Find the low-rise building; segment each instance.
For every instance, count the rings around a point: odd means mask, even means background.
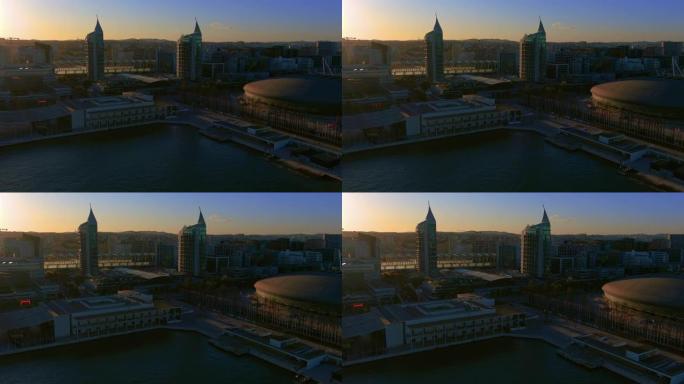
[[[498,336],[526,326],[526,315],[505,306],[496,306],[494,300],[471,294],[465,294],[453,299],[414,303],[404,303],[377,307],[366,313],[344,317],[342,321],[344,344],[349,347],[348,358],[352,360],[367,358],[382,358],[383,355],[433,349]]]
[[[127,94],[123,96],[109,96],[93,98],[74,100],[67,103],[71,109],[72,127],[73,132],[104,129],[113,129],[138,125],[149,123],[166,118],[167,114],[167,106],[159,107],[155,104],[153,96],[140,94]]]
[[[508,108],[498,107],[494,99],[484,97],[477,95],[467,95],[460,99],[454,100],[442,100],[405,104],[400,107],[406,116],[419,116],[420,122],[420,134],[427,136],[434,136],[458,134],[504,125],[513,122],[520,121],[521,111]]]
[[[181,308],[170,305],[162,301],[155,301],[152,295],[143,294],[136,291],[119,291],[117,295],[99,296],[51,301],[30,309],[11,312],[0,315],[0,344],[10,348],[21,348],[63,341],[70,341],[85,338],[94,338],[152,328],[179,321],[181,317]]]

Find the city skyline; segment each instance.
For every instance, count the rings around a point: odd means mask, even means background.
[[[206,221],[208,234],[232,234],[263,235],[339,233],[341,220],[341,199],[339,194],[315,193],[239,193],[232,194],[200,193],[169,194],[157,193],[34,194],[22,194],[2,193],[0,197],[0,229],[15,232],[76,232],[77,228],[88,216],[90,203],[97,219],[100,232],[149,231],[178,233],[183,226],[196,223],[200,206]]]
[[[343,230],[366,232],[413,232],[417,223],[423,220],[429,203],[438,223],[437,232],[496,231],[520,234],[526,225],[538,223],[545,207],[553,227],[553,235],[580,234],[607,235],[654,234],[684,233],[684,224],[681,220],[684,203],[684,196],[664,193],[656,194],[585,193],[581,194],[565,193],[542,194],[538,193],[477,194],[459,193],[448,194],[438,193],[374,193],[354,194],[344,193],[343,198]]]
[[[420,40],[437,15],[444,31],[444,40],[483,39],[502,39],[517,41],[542,19],[547,27],[550,42],[570,42],[577,41],[600,42],[623,42],[677,40],[684,40],[684,33],[673,9],[683,9],[682,5],[669,0],[658,1],[662,6],[634,1],[620,2],[613,0],[599,3],[581,0],[570,3],[546,2],[539,0],[527,0],[516,2],[497,0],[484,3],[441,0],[420,3],[407,0],[375,0],[369,1],[347,0],[343,2],[342,19],[342,35],[346,37],[383,40]]]
[[[230,3],[213,0],[202,0],[190,3],[178,0],[165,1],[163,8],[152,2],[139,2],[128,0],[115,2],[76,0],[55,0],[48,4],[37,0],[2,0],[5,12],[0,13],[0,38],[18,38],[28,40],[83,40],[86,34],[92,31],[98,16],[105,33],[105,40],[142,39],[162,39],[175,41],[193,27],[196,18],[201,26],[205,42],[225,42],[230,41],[265,42],[339,40],[341,33],[341,7],[339,3],[306,0],[287,4],[273,0],[259,0],[248,2]]]

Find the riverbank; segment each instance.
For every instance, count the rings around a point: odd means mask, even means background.
[[[9,192],[58,192],[62,191],[103,192],[166,192],[177,191],[242,192],[267,191],[308,192],[339,191],[342,184],[333,178],[314,176],[269,159],[263,154],[233,143],[221,143],[208,139],[197,133],[197,127],[169,120],[163,123],[61,138],[0,149],[0,177],[3,181],[0,189]]]
[[[387,383],[401,384],[416,383],[453,383],[454,381],[468,383],[502,383],[515,384],[544,383],[552,382],[556,384],[592,383],[615,384],[628,382],[622,378],[606,370],[590,371],[566,360],[557,355],[556,348],[543,341],[509,337],[503,337],[484,341],[390,359],[343,368],[342,374],[344,383],[360,384]]]
[[[271,364],[250,357],[240,358],[220,351],[209,344],[206,337],[193,332],[188,332],[165,330],[152,330],[150,331],[67,346],[54,350],[37,351],[32,353],[0,357],[0,381],[5,384],[41,383],[46,384],[83,383],[114,384],[123,382],[155,384],[195,382],[219,382],[224,383],[235,382],[252,384],[265,383],[292,383],[294,377],[291,373]]]
[[[456,190],[463,192],[533,192],[543,190],[547,192],[629,192],[656,191],[661,190],[652,184],[633,176],[620,174],[618,165],[583,151],[571,152],[551,144],[545,140],[548,136],[536,130],[532,131],[516,126],[467,135],[357,153],[345,156],[342,163],[343,187],[346,192],[383,192],[387,191],[428,192],[452,192]]]
[[[84,136],[99,133],[129,130],[135,128],[142,128],[150,126],[163,124],[182,125],[188,126],[196,129],[198,134],[221,143],[230,142],[265,155],[267,160],[274,160],[286,167],[311,177],[326,178],[336,181],[341,182],[341,177],[338,172],[332,169],[328,169],[314,164],[309,164],[281,152],[272,152],[265,149],[246,140],[242,140],[234,135],[226,134],[212,130],[211,124],[198,116],[187,116],[184,118],[170,118],[163,120],[151,120],[146,122],[120,126],[113,128],[106,128],[69,132],[47,136],[33,136],[21,138],[16,140],[0,142],[0,148],[14,147],[60,139],[78,136]]]

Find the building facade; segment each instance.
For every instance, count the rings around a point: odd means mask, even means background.
[[[80,241],[80,267],[83,276],[95,276],[98,272],[98,263],[99,259],[98,250],[98,227],[96,219],[91,208],[87,221],[80,225],[78,229]]]
[[[425,220],[416,226],[417,242],[417,254],[418,268],[419,272],[428,276],[434,275],[437,271],[437,238],[436,221],[430,206]]]
[[[184,226],[179,233],[178,238],[178,271],[189,276],[198,277],[201,273],[205,271],[207,254],[206,233],[206,225],[201,210],[197,224],[189,226]]]
[[[66,103],[71,114],[72,131],[82,131],[108,129],[114,129],[145,124],[165,119],[168,114],[167,107],[157,107],[152,95],[132,94],[128,94],[121,96],[107,96],[76,100],[72,100]]]
[[[521,235],[521,273],[527,276],[540,278],[545,276],[549,268],[551,257],[551,225],[545,209],[541,223],[534,225],[528,225],[523,231]]]
[[[176,74],[179,79],[191,81],[197,81],[200,79],[202,66],[202,34],[199,26],[196,20],[195,31],[191,34],[181,36],[177,43],[177,51],[176,58],[177,62],[176,69]]]
[[[88,34],[86,38],[87,58],[87,69],[88,79],[91,81],[100,81],[104,79],[104,68],[105,64],[104,53],[104,38],[102,29],[98,18],[94,31]]]
[[[546,33],[543,24],[540,19],[538,31],[533,34],[525,35],[520,42],[520,58],[519,62],[520,68],[520,79],[524,81],[533,82],[544,82],[546,72],[547,54]]]
[[[435,23],[433,30],[425,35],[425,62],[428,81],[432,83],[443,81],[444,77],[444,54],[443,31],[437,17]]]

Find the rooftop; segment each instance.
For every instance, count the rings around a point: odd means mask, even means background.
[[[626,106],[638,106],[657,114],[661,113],[684,118],[684,80],[660,79],[633,79],[606,83],[595,86],[591,90],[593,96],[624,104]]]
[[[259,292],[292,300],[312,303],[335,307],[341,307],[342,287],[341,274],[313,273],[281,275],[260,280],[255,283],[254,287]]]
[[[340,111],[342,87],[341,86],[341,79],[337,77],[317,76],[304,76],[302,77],[288,77],[267,79],[250,83],[244,86],[245,95],[268,99],[288,105],[292,107],[299,108],[317,110],[321,113],[337,115]]]
[[[670,309],[684,313],[684,279],[680,278],[666,277],[642,277],[615,281],[605,284],[602,289],[605,294],[624,300],[631,301],[637,303]]]

